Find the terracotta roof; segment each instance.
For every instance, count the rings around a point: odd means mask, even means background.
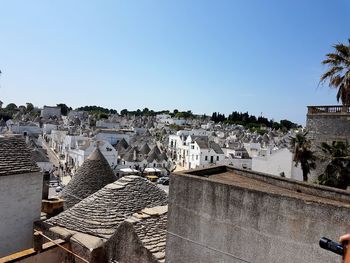
[[[46,221],[51,224],[61,226],[72,230],[89,234],[100,237],[107,238],[111,237],[121,223],[135,213],[147,207],[163,206],[167,204],[167,194],[155,185],[144,178],[137,176],[132,175],[124,177],[113,183],[107,185],[97,192],[83,200],[71,208],[52,218]]]
[[[113,172],[108,162],[100,151],[97,147],[85,161],[62,192],[62,197],[65,201],[65,208],[69,208],[79,202],[83,199],[94,193],[102,188],[106,185],[115,181],[116,177]]]
[[[40,171],[39,167],[31,159],[31,151],[27,146],[23,137],[21,136],[0,136],[0,176],[4,176],[18,174],[22,174],[27,173],[36,172]]]

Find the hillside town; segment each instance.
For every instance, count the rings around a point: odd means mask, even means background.
[[[297,192],[302,191],[307,201],[317,198],[323,202],[333,202],[332,193],[325,194],[326,189],[321,188],[315,192],[310,192],[302,180],[317,183],[317,169],[309,171],[309,177],[305,180],[301,165],[296,159],[295,141],[305,133],[304,128],[276,129],[262,125],[255,132],[243,125],[212,121],[213,117],[179,118],[164,113],[153,116],[120,115],[116,112],[101,118],[87,111],[70,110],[63,115],[61,106],[44,106],[40,109],[34,107],[14,109],[13,118],[1,121],[0,149],[3,174],[9,176],[1,176],[2,202],[3,207],[13,207],[2,218],[1,222],[8,222],[0,228],[4,236],[0,240],[2,262],[49,262],[45,259],[49,254],[51,262],[120,262],[166,262],[198,262],[188,250],[188,246],[178,251],[178,239],[183,235],[177,224],[186,224],[187,220],[178,217],[183,213],[176,202],[190,202],[192,194],[180,191],[189,181],[180,182],[183,178],[168,180],[171,174],[189,174],[198,175],[209,173],[208,179],[227,184],[232,180],[237,187],[268,191],[274,185],[281,201],[287,192],[299,199]],[[309,106],[307,114],[308,137],[314,146],[329,138],[336,140],[347,138],[349,129],[334,131],[333,126],[347,125],[348,108],[343,106]],[[15,205],[12,201],[13,195],[9,189],[22,189],[18,197],[23,196]],[[350,196],[347,192],[342,192],[343,197],[334,198],[344,203]],[[218,189],[216,195],[209,198],[224,198],[221,202],[228,202]],[[177,212],[168,218],[169,203]],[[13,105],[9,104],[3,109],[4,113]],[[286,180],[283,184],[273,181],[278,179]],[[194,201],[195,211],[200,203]],[[169,198],[169,180],[172,193]],[[190,186],[194,191],[199,186]],[[216,210],[222,205],[216,203]],[[18,218],[10,223],[10,218]],[[14,240],[14,227],[17,234]],[[182,257],[187,261],[178,261]],[[27,256],[32,260],[26,261]]]
[[[270,128],[263,125],[259,126],[259,133],[246,128],[242,125],[216,123],[209,118],[177,118],[167,114],[160,114],[153,116],[143,116],[110,114],[107,118],[100,119],[86,111],[71,110],[64,117],[59,106],[44,106],[40,111],[40,115],[35,117],[31,112],[18,110],[14,115],[14,119],[1,120],[1,134],[19,134],[24,135],[35,156],[36,161],[43,171],[52,171],[54,165],[62,177],[73,175],[95,149],[98,147],[118,177],[129,173],[164,175],[176,170],[184,170],[209,167],[215,165],[229,165],[238,168],[270,173],[276,175],[283,175],[288,178],[300,179],[300,169],[294,167],[289,143],[290,139],[299,129],[282,130]],[[47,150],[51,153],[51,161],[47,155]]]
[[[350,24],[349,3],[343,0],[317,2],[305,1],[154,1],[5,1],[1,2],[0,99],[0,263],[324,263],[350,263],[350,40],[345,25]]]

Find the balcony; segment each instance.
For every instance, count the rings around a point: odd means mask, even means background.
[[[308,106],[308,115],[319,114],[349,114],[350,112],[350,106],[348,105],[342,106],[344,105],[333,105],[329,106]]]

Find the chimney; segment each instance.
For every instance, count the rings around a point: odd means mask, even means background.
[[[43,235],[42,237],[41,232],[35,232],[33,236],[33,247],[34,251],[39,252],[42,250],[43,240]]]
[[[50,173],[47,171],[45,171],[43,177],[42,195],[42,197],[43,200],[48,200],[49,194],[49,189]]]

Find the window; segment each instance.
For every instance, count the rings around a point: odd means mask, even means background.
[[[217,156],[217,161],[219,161],[219,156]]]
[[[194,149],[194,145],[191,145],[191,149]]]
[[[196,155],[196,160],[198,160],[198,155]]]
[[[205,161],[209,160],[208,159],[208,156],[205,156]]]

